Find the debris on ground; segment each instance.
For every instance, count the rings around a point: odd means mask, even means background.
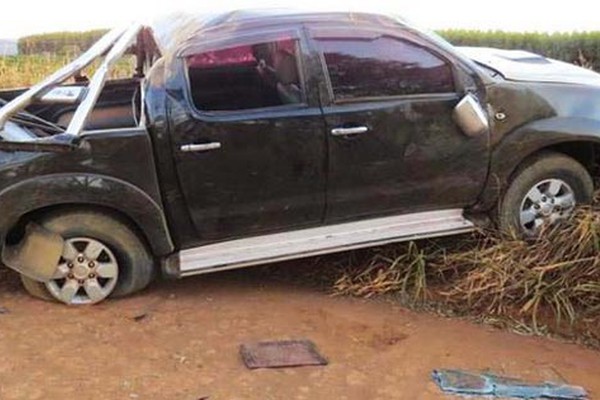
[[[559,384],[547,382],[541,383],[531,383],[523,381],[519,379],[503,377],[485,373],[481,374],[468,372],[457,370],[435,370],[432,374],[432,378],[438,385],[442,391],[458,395],[493,396],[503,398],[512,398],[535,399],[545,398],[552,399],[579,400],[587,398],[587,393],[585,389],[581,387],[564,384]]]
[[[155,300],[150,302],[143,307],[134,314],[128,317],[135,322],[141,322],[151,317],[157,310],[160,305],[164,303],[165,299],[164,297],[160,297]]]
[[[0,306],[0,315],[7,314],[11,313],[10,312],[7,307]]]
[[[245,365],[248,369],[269,368],[299,367],[302,366],[320,366],[327,365],[328,361],[319,353],[314,343],[308,340],[287,340],[285,341],[262,342],[253,344],[244,344],[240,346],[240,354]]]
[[[149,314],[144,312],[145,313],[142,313],[135,315],[132,317],[133,321],[138,322],[140,322],[147,318]]]

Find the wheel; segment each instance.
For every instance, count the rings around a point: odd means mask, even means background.
[[[27,292],[35,297],[47,300],[55,300],[72,305],[96,304],[112,296],[125,296],[145,288],[153,279],[155,271],[153,259],[144,242],[136,233],[120,220],[95,211],[78,211],[66,213],[57,213],[46,216],[38,222],[45,228],[61,234],[66,241],[54,280],[44,283],[40,283],[22,275],[21,279]]]
[[[529,159],[520,166],[512,178],[500,204],[498,219],[499,227],[503,232],[522,237],[536,237],[544,227],[550,225],[569,216],[578,204],[590,204],[593,198],[593,181],[589,173],[578,161],[561,153],[549,152],[543,152]]]

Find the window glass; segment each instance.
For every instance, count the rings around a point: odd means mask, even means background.
[[[302,103],[304,98],[298,67],[297,52],[298,41],[290,39],[227,48],[188,56],[186,60],[191,88],[192,99],[197,109],[207,111],[228,111],[252,109]]]
[[[334,93],[336,99],[346,99],[370,97],[443,93],[455,92],[452,71],[448,63],[422,47],[403,40],[387,36],[381,36],[374,39],[342,38],[322,38],[316,39],[324,55]]]

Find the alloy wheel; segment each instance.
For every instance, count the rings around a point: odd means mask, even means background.
[[[104,244],[96,239],[84,237],[78,237],[65,240],[63,251],[56,273],[52,280],[45,284],[49,292],[55,299],[67,304],[93,304],[102,301],[112,293],[116,285],[119,273],[119,268],[117,260],[112,251]]]
[[[576,201],[573,189],[565,182],[559,179],[548,179],[537,183],[529,190],[522,201],[521,205],[519,218],[521,227],[526,234],[530,236],[534,236],[539,233],[542,227],[553,224],[558,221],[567,218],[572,212],[576,205]]]

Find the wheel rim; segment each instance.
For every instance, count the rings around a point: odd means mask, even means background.
[[[47,289],[54,298],[66,304],[91,304],[100,302],[109,296],[115,288],[119,273],[119,268],[116,258],[110,249],[101,242],[95,239],[84,237],[78,237],[65,240],[63,251],[57,270],[52,280],[46,283]]]
[[[521,204],[520,213],[520,224],[525,233],[531,236],[538,234],[543,227],[564,219],[568,217],[576,206],[576,201],[574,192],[570,186],[562,180],[558,179],[548,179],[537,183],[526,194]]]

